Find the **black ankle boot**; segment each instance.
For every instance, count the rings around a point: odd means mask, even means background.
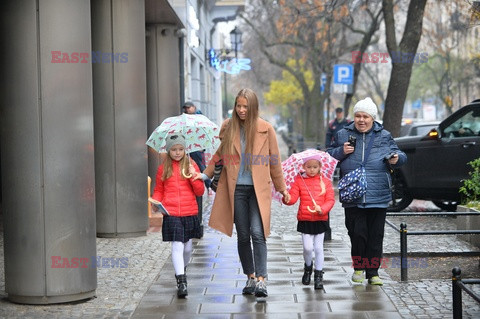
[[[325,273],[321,270],[315,270],[314,273],[314,289],[323,289],[323,273]]]
[[[307,267],[305,263],[304,266],[304,273],[302,279],[302,284],[307,285],[309,285],[311,281],[311,276],[313,268],[313,262],[312,265],[308,266]]]
[[[177,297],[180,298],[184,298],[188,295],[187,288],[187,280],[186,275],[175,275],[177,282],[177,289],[178,287],[177,293]]]

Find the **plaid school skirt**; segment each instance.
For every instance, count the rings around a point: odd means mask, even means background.
[[[197,215],[192,216],[179,217],[173,216],[163,216],[162,235],[163,241],[177,241],[185,243],[191,239],[196,238],[200,239],[202,234],[199,220]]]

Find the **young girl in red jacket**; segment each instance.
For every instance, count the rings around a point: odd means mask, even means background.
[[[174,266],[177,283],[177,297],[182,298],[188,295],[187,288],[186,267],[190,259],[192,251],[192,238],[201,238],[201,233],[200,222],[198,218],[198,208],[196,196],[202,196],[204,192],[204,184],[202,179],[197,179],[197,174],[200,174],[197,164],[193,160],[189,160],[185,153],[185,138],[181,135],[171,135],[166,138],[166,149],[168,155],[162,165],[158,167],[156,178],[156,182],[152,198],[157,201],[161,202],[169,214],[163,216],[162,233],[163,241],[168,241],[172,242],[172,261]],[[157,211],[156,205],[152,205],[154,211]]]
[[[305,172],[297,175],[289,191],[291,196],[290,201],[284,203],[288,205],[294,205],[300,197],[300,203],[297,216],[298,221],[297,230],[302,233],[304,263],[304,273],[302,278],[302,282],[305,286],[310,284],[313,267],[313,251],[315,254],[314,289],[323,289],[323,274],[324,254],[323,245],[325,232],[330,229],[327,222],[329,212],[332,208],[335,202],[334,193],[332,182],[321,174],[321,162],[315,159],[309,159],[303,165]]]

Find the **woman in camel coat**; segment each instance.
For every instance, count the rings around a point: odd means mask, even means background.
[[[268,296],[264,279],[267,275],[266,261],[267,257],[266,239],[270,234],[271,196],[271,183],[285,198],[289,198],[282,172],[280,155],[275,132],[272,126],[258,116],[258,100],[256,95],[251,89],[242,89],[237,95],[232,119],[227,119],[222,125],[220,132],[221,145],[203,173],[212,179],[215,162],[222,161],[224,166],[220,178],[209,222],[209,226],[231,237],[234,223],[236,227],[238,251],[244,273],[248,278],[242,294],[254,294],[259,297],[264,297]]]

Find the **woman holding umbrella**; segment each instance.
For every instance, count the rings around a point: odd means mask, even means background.
[[[247,275],[247,282],[241,293],[245,294],[254,294],[258,297],[264,297],[268,296],[265,280],[267,276],[267,256],[266,237],[270,235],[271,185],[272,181],[276,190],[282,193],[287,202],[290,196],[287,191],[282,171],[278,145],[275,131],[269,123],[259,117],[259,108],[257,96],[251,89],[241,89],[236,97],[234,109],[231,119],[227,119],[222,125],[219,136],[221,140],[220,146],[204,172],[211,179],[214,173],[215,163],[222,161],[223,166],[209,222],[209,226],[231,237],[234,223],[237,231],[237,247],[244,274]]]

